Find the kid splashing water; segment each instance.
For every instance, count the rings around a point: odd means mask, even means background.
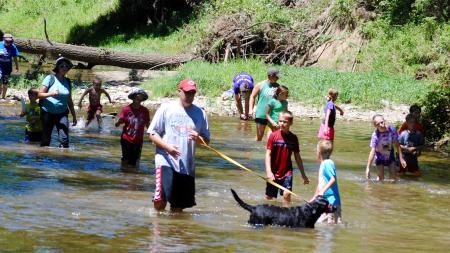
[[[334,89],[329,89],[328,94],[326,98],[327,101],[324,107],[324,114],[319,131],[318,136],[319,139],[324,140],[328,140],[333,141],[335,132],[334,130],[334,126],[336,118],[336,109],[339,110],[341,117],[344,113],[342,109],[338,106],[333,103],[337,100],[338,95],[338,91]]]
[[[284,111],[288,111],[288,100],[287,102],[288,94],[288,88],[283,85],[278,87],[274,96],[269,102],[267,106],[266,113],[266,117],[269,123],[268,125],[272,132],[273,132],[280,128],[279,124],[279,114]]]
[[[372,163],[375,157],[375,163],[377,167],[377,181],[384,181],[384,169],[385,167],[389,168],[389,178],[395,180],[396,178],[396,172],[394,166],[395,159],[394,156],[394,146],[400,151],[397,132],[395,128],[387,124],[387,123],[382,115],[377,114],[373,118],[373,122],[375,129],[372,135],[370,144],[371,150],[369,154],[366,170],[366,178],[369,179],[371,178],[370,172],[370,168]],[[403,157],[402,152],[399,152],[399,159],[402,166],[406,168],[406,163]]]

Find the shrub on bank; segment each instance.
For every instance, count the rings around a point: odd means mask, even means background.
[[[422,120],[425,128],[426,136],[428,141],[436,141],[445,136],[450,136],[450,89],[448,86],[440,85],[438,86],[434,86],[433,90],[429,91],[423,99],[422,98],[421,104],[423,107]]]

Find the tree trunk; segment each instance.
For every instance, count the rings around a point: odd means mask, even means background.
[[[192,55],[185,54],[181,55],[170,56],[151,54],[142,54],[119,52],[107,49],[58,43],[52,42],[52,44],[44,40],[15,38],[14,42],[18,49],[23,52],[44,55],[48,57],[56,58],[61,55],[72,60],[86,62],[90,65],[107,65],[133,69],[156,69],[169,66],[175,66],[193,59]]]

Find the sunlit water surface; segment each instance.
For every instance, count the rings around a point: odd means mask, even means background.
[[[197,205],[181,214],[158,213],[153,210],[151,200],[154,187],[154,146],[146,141],[143,148],[140,172],[136,174],[122,173],[119,168],[120,154],[119,129],[112,127],[113,118],[104,118],[103,130],[99,131],[95,123],[88,130],[78,126],[71,129],[71,147],[67,151],[54,148],[57,144],[53,142],[51,148],[40,148],[37,144],[23,144],[24,120],[14,116],[2,116],[2,111],[19,109],[0,105],[0,252],[217,252],[448,252],[450,245],[450,215],[449,158],[426,151],[420,159],[423,176],[419,178],[403,178],[397,183],[375,183],[362,180],[369,149],[368,145],[372,127],[366,122],[344,122],[338,119],[336,130],[335,150],[332,156],[336,163],[343,210],[343,225],[317,225],[315,229],[293,229],[278,227],[254,228],[246,224],[248,212],[236,205],[228,189],[234,188],[245,201],[252,204],[266,203],[264,197],[265,182],[237,168],[208,150],[199,148],[196,159],[197,169],[196,190]],[[263,174],[265,143],[254,142],[254,123],[231,118],[209,117],[212,136],[212,146],[254,170]],[[295,119],[292,131],[298,135],[301,143],[301,152],[311,184],[303,186],[299,173],[295,172],[294,191],[304,199],[310,199],[316,187],[318,164],[315,159],[317,121]],[[294,205],[303,204],[302,200],[294,199]],[[282,204],[277,200],[273,204]]]

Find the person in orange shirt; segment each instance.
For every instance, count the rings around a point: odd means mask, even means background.
[[[421,108],[419,105],[415,104],[414,104],[410,106],[409,111],[410,114],[413,114],[416,120],[415,129],[423,134],[424,134],[424,130],[423,126],[420,122],[421,114]],[[408,129],[408,125],[406,121],[404,122],[403,122],[398,132],[399,135],[404,131]]]

